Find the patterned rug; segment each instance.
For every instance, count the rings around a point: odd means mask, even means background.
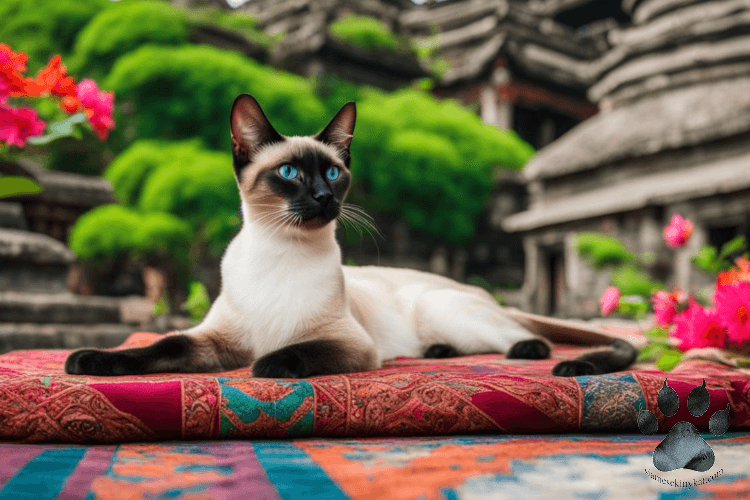
[[[419,438],[319,439],[160,443],[79,446],[0,444],[0,500],[168,499],[337,500],[351,499],[388,500],[622,499],[750,499],[750,433],[730,433],[721,438],[705,437],[717,456],[714,466],[704,473],[684,469],[661,473],[652,462],[652,454],[661,437],[646,437],[638,434],[614,435],[527,436],[476,436]]]
[[[440,360],[401,358],[388,362],[383,369],[371,372],[293,380],[254,379],[248,369],[215,374],[161,374],[125,377],[70,376],[63,373],[63,363],[69,351],[15,351],[0,356],[0,441],[35,443],[121,443],[159,440],[328,437],[427,436],[485,433],[637,432],[638,408],[646,408],[657,414],[662,432],[681,420],[688,420],[704,431],[713,412],[731,406],[731,431],[750,429],[750,372],[706,360],[687,360],[666,375],[649,365],[639,365],[626,372],[597,376],[570,378],[551,377],[551,368],[558,360],[574,357],[582,348],[559,345],[550,361],[507,360],[499,354]],[[711,403],[703,417],[691,417],[684,406],[668,419],[657,410],[656,396],[666,376],[684,403],[691,389],[706,379]],[[154,333],[134,334],[122,347],[146,346],[160,337]]]

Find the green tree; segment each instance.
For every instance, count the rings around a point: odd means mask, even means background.
[[[182,45],[188,43],[188,32],[187,19],[183,11],[167,3],[154,1],[132,1],[112,4],[94,17],[79,34],[76,42],[70,67],[72,71],[96,77],[104,76],[109,70],[114,61],[145,43],[172,46]]]
[[[34,73],[46,64],[54,54],[68,54],[72,48],[78,33],[93,17],[110,3],[106,0],[3,0],[0,5],[0,41],[9,45],[16,51],[23,51],[29,56],[28,67],[30,72]]]

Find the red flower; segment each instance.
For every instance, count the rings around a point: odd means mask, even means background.
[[[717,287],[725,286],[737,282],[750,282],[750,261],[744,257],[740,257],[735,262],[736,268],[718,274],[717,279]]]
[[[26,71],[26,62],[28,58],[25,53],[14,53],[8,45],[4,44],[0,44],[0,99],[2,99],[10,93],[15,93],[20,91],[23,87],[25,80],[22,74]]]
[[[667,245],[673,248],[680,247],[685,245],[692,233],[694,228],[691,221],[683,218],[678,214],[674,214],[669,225],[664,228],[663,234]]]
[[[676,317],[674,321],[675,327],[670,333],[671,336],[680,340],[679,348],[683,350],[699,347],[717,347],[724,348],[727,335],[727,329],[722,323],[719,315],[716,310],[706,310],[700,304],[696,303],[691,300],[690,306],[682,313]]]
[[[747,342],[750,342],[750,282],[740,281],[728,285],[718,287],[714,296],[717,311],[727,328],[727,334],[730,342],[736,346],[740,346]]]
[[[617,309],[620,297],[620,292],[618,288],[614,286],[609,286],[604,292],[600,300],[600,306],[602,315],[606,316],[608,315]]]
[[[87,79],[78,84],[77,96],[84,108],[87,116],[97,136],[102,140],[107,137],[109,130],[113,129],[115,124],[112,119],[113,109],[113,93],[100,91],[95,81]]]
[[[30,137],[40,135],[44,130],[46,126],[44,122],[39,119],[35,110],[27,107],[21,108],[12,108],[0,103],[0,143],[13,144],[24,148],[26,140]]]
[[[35,84],[45,89],[53,95],[62,96],[70,96],[75,97],[77,93],[76,85],[72,77],[67,76],[67,71],[59,55],[55,55],[48,63],[46,67],[40,70],[34,80]]]

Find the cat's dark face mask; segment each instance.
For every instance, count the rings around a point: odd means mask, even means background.
[[[355,103],[347,103],[318,135],[306,137],[285,137],[274,130],[255,99],[244,93],[234,101],[230,122],[232,134],[234,167],[242,197],[252,209],[251,219],[258,221],[269,220],[279,220],[272,215],[281,211],[290,218],[289,223],[302,229],[316,229],[327,225],[341,215],[342,205],[351,183],[349,168],[350,158],[349,147],[352,137],[356,114]]]

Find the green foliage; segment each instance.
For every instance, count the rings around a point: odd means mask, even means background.
[[[70,65],[72,71],[86,73],[97,77],[105,75],[116,59],[144,44],[179,45],[188,43],[188,31],[184,12],[164,2],[148,1],[130,1],[113,4],[93,18],[80,33],[76,41],[73,60]]]
[[[406,45],[407,50],[411,50],[408,46],[389,30],[387,26],[377,19],[372,17],[359,15],[348,15],[331,23],[328,28],[329,32],[336,38],[362,48],[370,50],[381,50],[396,51],[403,50]]]
[[[163,315],[169,315],[170,311],[169,303],[166,297],[162,296],[155,303],[151,314],[155,317]]]
[[[229,113],[235,97],[241,93],[251,93],[259,101],[279,132],[297,135],[315,133],[325,125],[325,107],[313,94],[312,81],[264,66],[238,54],[207,46],[183,46],[175,48],[144,46],[118,59],[104,84],[104,88],[113,90],[120,100],[132,100],[136,107],[138,132],[141,138],[181,139],[200,136],[208,147],[229,151],[230,145],[228,126]]]
[[[5,176],[0,175],[0,199],[14,196],[35,194],[40,193],[44,188],[29,177]]]
[[[103,205],[88,212],[80,217],[72,228],[69,235],[69,245],[71,249],[81,260],[94,263],[106,264],[121,256],[127,255],[134,250],[134,242],[133,237],[140,222],[139,216],[130,209],[117,205]]]
[[[743,235],[739,235],[723,245],[720,250],[708,245],[702,247],[697,255],[692,258],[692,262],[697,268],[709,273],[714,274],[728,270],[733,266],[733,258],[747,251],[748,248],[746,239]]]
[[[593,232],[584,232],[576,235],[576,245],[579,256],[584,257],[595,269],[603,269],[607,267],[619,266],[624,264],[636,262],[637,258],[620,240],[612,236]]]
[[[495,165],[520,170],[533,153],[533,149],[513,132],[503,131],[486,125],[472,112],[453,101],[440,102],[419,91],[407,89],[390,94],[367,89],[358,105],[358,123],[352,145],[352,173],[357,182],[367,187],[366,200],[357,200],[373,211],[402,216],[416,229],[450,244],[460,244],[474,233],[477,219],[492,188],[492,170]]]
[[[210,299],[207,291],[204,285],[199,282],[191,282],[189,289],[189,293],[187,299],[182,305],[182,307],[189,315],[194,324],[200,323],[206,315],[210,307]]]
[[[684,355],[682,351],[672,347],[665,347],[662,351],[660,356],[655,363],[657,368],[663,371],[668,371],[672,370],[675,366],[681,362]]]
[[[232,168],[231,156],[227,153],[204,150],[195,150],[195,155],[188,160],[181,154],[175,158],[160,164],[145,181],[138,203],[139,208],[143,213],[156,212],[167,212],[185,219],[195,226],[204,223],[213,216],[237,210],[240,204],[238,191]],[[191,149],[192,145],[188,145],[187,150]]]
[[[170,258],[182,263],[186,260],[188,247],[193,235],[188,225],[179,219],[168,214],[140,214],[126,207],[118,205],[105,205],[96,208],[81,216],[71,230],[69,241],[69,246],[80,259],[93,264],[107,265],[119,257],[130,255],[148,258]]]
[[[663,371],[669,371],[675,367],[682,359],[684,354],[683,352],[669,345],[668,338],[668,331],[664,328],[656,326],[644,332],[645,335],[650,341],[639,349],[638,362],[649,362],[654,361],[657,368]]]
[[[663,284],[653,280],[646,272],[633,265],[627,265],[614,270],[612,274],[612,282],[620,291],[623,296],[632,296],[650,297],[654,290],[665,288]]]
[[[481,276],[472,276],[467,279],[467,283],[477,286],[481,287],[489,292],[494,292],[495,287],[492,285]]]
[[[648,311],[649,305],[647,301],[642,296],[636,295],[627,295],[620,298],[618,302],[618,312],[626,316],[632,317],[638,320],[644,319]]]
[[[148,139],[136,141],[116,157],[104,173],[104,177],[112,183],[114,192],[119,201],[127,206],[136,206],[146,179],[159,167],[170,162],[183,162],[188,164],[204,150],[199,140],[176,142],[149,140]]]
[[[142,216],[136,230],[133,234],[133,248],[136,255],[147,260],[171,258],[181,264],[186,263],[190,244],[194,234],[187,223],[176,217],[165,213],[153,213]]]
[[[0,5],[0,41],[11,46],[14,51],[23,51],[29,56],[28,67],[32,74],[45,65],[52,56],[59,53],[65,55],[72,49],[77,34],[96,14],[110,3],[106,0],[3,0]]]
[[[213,24],[234,31],[243,36],[250,41],[262,47],[268,47],[282,39],[284,35],[279,35],[272,37],[267,34],[258,28],[258,21],[253,17],[243,12],[235,11],[228,11],[212,8],[201,8],[197,9],[191,8],[186,11],[189,21],[196,23]]]

